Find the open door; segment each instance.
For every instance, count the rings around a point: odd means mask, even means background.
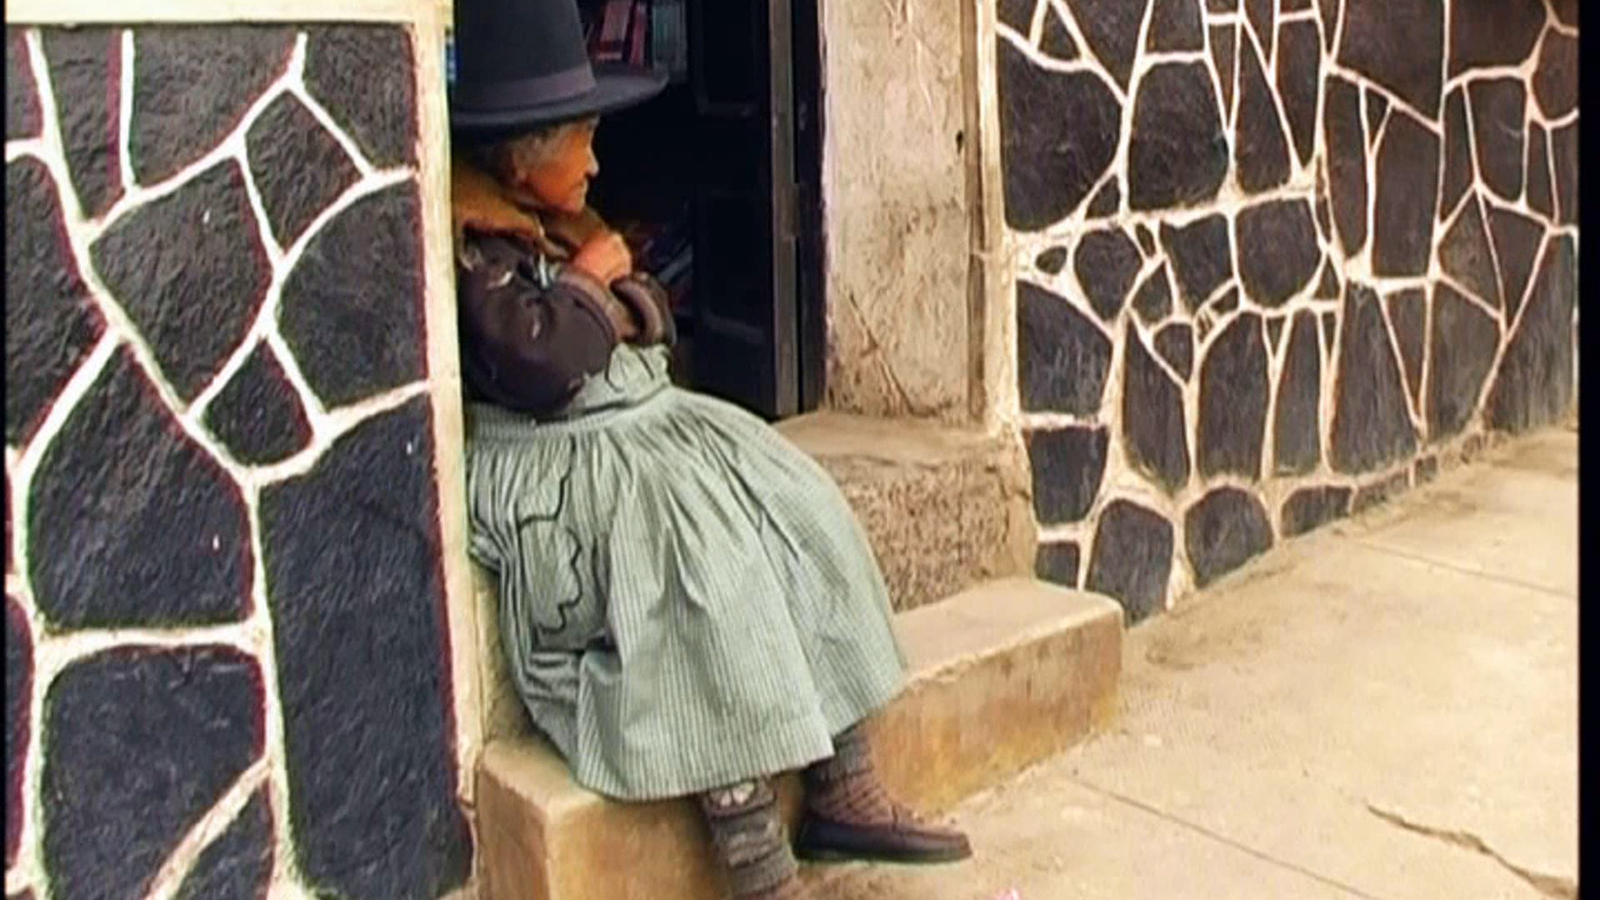
[[[735,3],[688,0],[687,23],[690,34],[690,80],[695,116],[694,216],[695,380],[700,390],[726,398],[771,419],[797,414],[801,407],[796,230],[796,195],[791,0],[747,0]]]

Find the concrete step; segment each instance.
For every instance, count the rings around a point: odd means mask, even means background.
[[[907,419],[883,419],[823,411],[782,421],[776,428],[830,472],[856,513],[878,558],[896,611],[911,609],[949,596],[988,579],[1032,575],[1036,540],[1028,465],[1019,442],[973,429]]]
[[[962,799],[1082,740],[1111,714],[1121,665],[1122,611],[1111,599],[1019,578],[990,581],[937,603],[895,615],[895,626],[912,671],[906,691],[869,723],[876,763],[893,794],[922,811],[936,815]],[[499,737],[486,747],[477,775],[480,883],[483,900],[701,900],[724,896],[699,817],[689,799],[631,804],[611,802],[578,786],[552,747],[536,736]],[[780,799],[792,828],[799,810],[798,778],[791,773],[779,782]]]

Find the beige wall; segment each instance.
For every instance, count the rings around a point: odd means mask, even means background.
[[[828,349],[826,406],[880,417],[910,415],[955,422],[969,418],[968,228],[964,148],[972,135],[965,122],[962,80],[962,5],[922,0],[820,0],[824,46],[823,197],[826,242]]]

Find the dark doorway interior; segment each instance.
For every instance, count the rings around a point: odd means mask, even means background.
[[[628,237],[640,267],[653,273],[673,292],[681,338],[675,376],[682,384],[729,399],[771,420],[814,409],[822,399],[824,358],[823,259],[820,206],[821,62],[817,0],[581,0],[592,55],[598,64],[615,59],[672,71],[672,82],[660,98],[604,119],[595,142],[603,172],[590,195],[593,205]]]

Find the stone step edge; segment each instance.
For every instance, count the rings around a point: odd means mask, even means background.
[[[1109,598],[1022,578],[988,581],[933,605],[894,616],[911,671],[904,692],[867,726],[873,734],[928,735],[926,754],[946,753],[956,758],[932,760],[874,740],[875,755],[889,789],[930,813],[1087,738],[1111,714],[1120,662],[1123,610]],[[478,767],[479,861],[487,900],[573,900],[590,897],[666,897],[667,885],[706,886],[710,870],[703,846],[680,838],[703,830],[687,800],[622,805],[577,786],[564,762],[541,737],[528,736],[498,739],[487,746]],[[940,703],[956,690],[979,691],[986,666],[1003,688],[1015,688],[1016,656],[1033,651],[1054,672],[1071,674],[1078,685],[1054,685],[1064,700],[1053,712],[1054,728],[1035,728],[1035,721],[990,723],[965,743],[960,710],[983,709],[985,700],[1028,702],[1053,686],[1029,683],[1024,672],[1021,698],[980,698],[974,703]],[[651,860],[634,868],[622,887],[596,871],[578,876],[602,845]],[[785,819],[793,828],[799,816],[799,779],[791,772],[776,782]],[[577,885],[596,877],[595,894]],[[1009,737],[1026,746],[1012,747],[994,737]],[[956,706],[955,716],[941,706]]]

